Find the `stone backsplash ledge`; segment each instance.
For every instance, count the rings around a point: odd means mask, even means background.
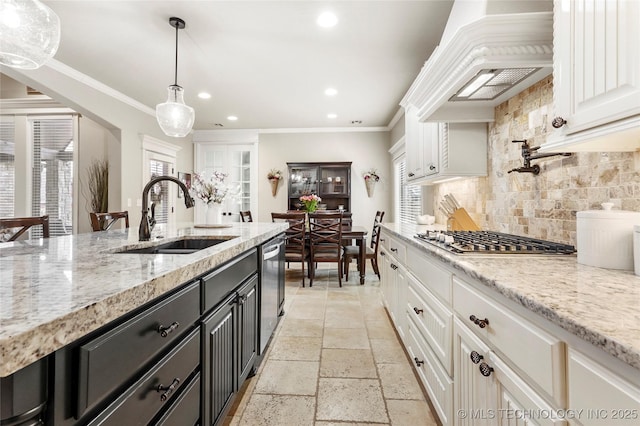
[[[552,157],[531,161],[542,168],[538,176],[528,173],[506,173],[512,169],[522,165],[521,146],[510,141],[526,139],[532,148],[545,142],[548,134],[554,130],[550,123],[553,117],[553,78],[549,76],[495,108],[495,122],[489,124],[488,177],[465,179],[436,185],[433,189],[434,205],[438,205],[444,194],[453,193],[482,229],[506,232],[576,245],[576,213],[583,210],[600,209],[601,202],[614,202],[614,209],[640,211],[640,154],[636,152],[575,153],[570,157]],[[443,213],[436,211],[437,222],[447,223]]]

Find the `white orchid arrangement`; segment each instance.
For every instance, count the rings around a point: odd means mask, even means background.
[[[225,180],[228,175],[225,173],[214,171],[208,179],[203,173],[194,173],[190,192],[195,197],[201,200],[206,204],[209,205],[214,203],[221,204],[225,199],[230,190],[229,185],[225,184]]]

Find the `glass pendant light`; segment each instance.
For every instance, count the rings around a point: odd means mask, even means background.
[[[185,23],[181,18],[171,17],[169,20],[170,25],[176,29],[176,48],[175,71],[175,77],[174,84],[168,87],[168,97],[167,101],[156,106],[156,115],[159,126],[167,136],[176,137],[184,137],[191,131],[195,118],[195,113],[193,108],[188,106],[184,103],[184,91],[182,87],[177,84],[178,48],[178,29],[185,29]]]
[[[37,0],[0,0],[0,64],[22,69],[37,69],[56,54],[60,40],[60,21],[58,16],[47,6]]]

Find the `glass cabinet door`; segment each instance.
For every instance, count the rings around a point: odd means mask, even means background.
[[[320,167],[320,174],[321,178],[320,183],[320,196],[324,195],[343,196],[348,196],[350,187],[349,182],[349,169],[344,167]]]
[[[307,168],[291,168],[289,179],[290,185],[290,193],[292,197],[298,197],[303,195],[314,194],[318,194],[318,178],[317,173],[318,169],[315,167],[311,167]]]

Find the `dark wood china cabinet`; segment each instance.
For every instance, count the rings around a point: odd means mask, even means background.
[[[336,210],[341,208],[345,211],[351,211],[350,201],[351,177],[351,162],[301,162],[297,163],[288,163],[288,210],[305,210],[300,198],[302,195],[317,194],[322,200],[319,204],[319,209]]]

